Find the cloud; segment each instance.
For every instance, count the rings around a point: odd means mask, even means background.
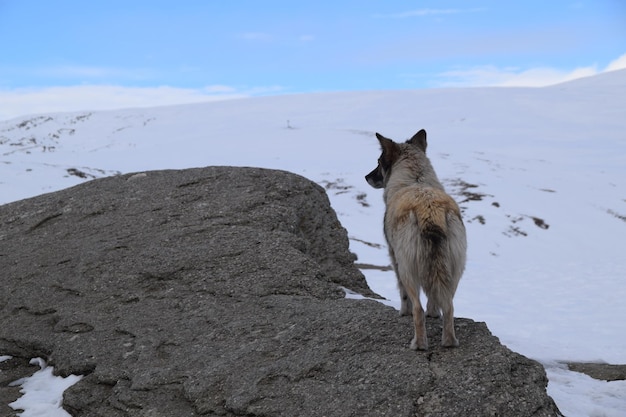
[[[236,93],[237,89],[231,86],[221,85],[213,85],[209,86],[203,87],[201,91],[207,94],[227,94]]]
[[[626,69],[626,54],[623,54],[623,55],[613,61],[609,63],[605,71],[612,71],[622,69]]]
[[[282,87],[277,86],[246,89],[238,89],[229,86],[217,85],[208,86],[198,89],[189,89],[164,86],[158,87],[134,87],[87,85],[78,86],[36,88],[28,89],[0,90],[0,120],[2,120],[29,114],[91,110],[107,110],[111,109],[183,104],[242,98],[257,94],[268,94],[282,91]]]
[[[238,35],[238,38],[243,39],[249,41],[269,41],[273,40],[273,36],[267,33],[261,32],[246,32]]]
[[[22,69],[14,68],[9,70],[13,72],[21,72],[36,77],[63,79],[103,80],[108,79],[144,80],[154,78],[156,74],[154,70],[143,68],[120,68],[92,66],[68,65]],[[8,69],[4,68],[5,72]]]
[[[288,36],[287,38],[262,32],[245,32],[237,35],[237,38],[250,42],[265,43],[285,41],[285,39],[289,40],[296,39],[301,42],[310,42],[315,40],[315,36],[309,34],[305,34],[289,38]]]
[[[597,66],[580,67],[569,70],[562,70],[546,67],[541,67],[525,69],[515,68],[502,68],[494,66],[483,66],[446,71],[439,74],[433,86],[440,87],[474,87],[485,86],[508,87],[540,87],[552,85],[615,70],[626,68],[626,53],[610,63],[602,70],[598,70]]]
[[[550,68],[534,68],[523,70],[515,68],[500,68],[493,66],[485,66],[481,67],[474,67],[470,69],[446,71],[438,75],[444,80],[439,86],[450,87],[485,86],[514,87],[539,87],[551,85],[579,78],[596,74],[597,70],[593,67],[578,68],[571,71],[562,71]]]
[[[487,10],[484,8],[474,8],[472,9],[420,9],[403,12],[388,14],[377,14],[373,16],[376,18],[388,18],[399,19],[416,17],[420,17],[442,15],[458,14],[469,13],[481,12]]]

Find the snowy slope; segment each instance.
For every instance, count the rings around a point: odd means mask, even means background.
[[[373,168],[380,153],[374,131],[402,141],[423,127],[428,131],[430,157],[440,178],[462,207],[469,240],[468,265],[455,299],[456,315],[486,322],[493,333],[512,349],[544,363],[551,379],[550,392],[566,415],[622,415],[626,407],[626,383],[590,381],[563,369],[562,361],[597,361],[626,364],[626,257],[623,250],[626,235],[626,71],[617,71],[546,88],[497,88],[331,93],[268,97],[146,109],[35,115],[0,122],[0,204],[71,186],[90,178],[144,170],[215,165],[256,166],[283,169],[301,174],[326,187],[334,207],[351,238],[351,250],[356,253],[372,288],[389,299],[388,305],[399,306],[393,273],[386,269],[389,265],[382,229],[382,191],[369,188],[362,177]],[[595,392],[593,401],[583,398],[585,390]]]

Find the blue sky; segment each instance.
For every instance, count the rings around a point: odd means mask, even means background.
[[[504,1],[500,0],[380,1],[210,1],[111,0],[90,2],[70,0],[0,0],[0,119],[35,112],[141,106],[260,95],[334,91],[421,88],[461,86],[541,86],[626,66],[626,3],[622,0],[548,0]]]

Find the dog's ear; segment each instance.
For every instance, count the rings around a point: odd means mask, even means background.
[[[399,145],[394,142],[394,141],[383,136],[376,132],[376,136],[380,143],[382,150],[382,154],[379,163],[385,170],[389,171],[394,162],[395,162],[401,153]]]
[[[426,152],[427,144],[427,138],[426,140],[427,135],[425,130],[423,129],[422,129],[416,133],[412,138],[407,141],[407,143],[414,145],[421,149],[424,153]]]
[[[396,144],[390,139],[385,137],[378,133],[376,133],[376,136],[381,146],[383,153],[393,153],[396,147]]]

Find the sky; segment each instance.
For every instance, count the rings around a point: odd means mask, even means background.
[[[0,120],[35,113],[164,105],[253,96],[317,92],[487,86],[541,86],[626,67],[626,3],[621,0],[554,0],[500,1],[496,0],[382,1],[361,0],[300,2],[273,0],[206,1],[118,0],[87,2],[75,0],[0,0]]]

